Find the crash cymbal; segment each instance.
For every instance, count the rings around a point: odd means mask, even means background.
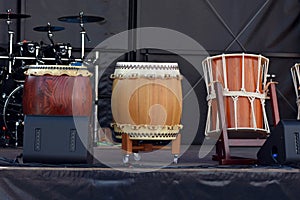
[[[31,17],[30,15],[24,14],[9,13],[1,13],[0,15],[0,19],[18,19]]]
[[[85,23],[100,22],[104,22],[105,20],[105,18],[98,16],[64,16],[66,17],[61,17],[57,19],[60,21],[70,23]]]
[[[60,31],[65,29],[64,27],[54,26],[41,26],[33,28],[34,31],[42,32],[46,32],[50,31],[53,32]]]

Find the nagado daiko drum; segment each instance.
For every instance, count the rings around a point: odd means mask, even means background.
[[[25,80],[23,96],[23,111],[25,115],[41,115],[64,116],[90,116],[92,109],[92,89],[89,77],[91,76],[91,74],[86,67],[82,66],[54,65],[30,65],[25,73],[27,75]]]
[[[265,90],[268,67],[269,60],[261,55],[246,54],[242,53],[240,54],[226,54],[209,57],[202,62],[207,90],[208,112],[206,128],[206,134],[220,130],[220,123],[218,118],[216,97],[213,85],[214,82],[218,81],[223,85],[224,89],[223,91],[226,117],[228,130],[247,130],[254,131],[269,132],[269,128],[265,108],[265,100],[267,97]]]
[[[131,140],[171,140],[176,139],[176,137],[182,127],[180,123],[182,111],[182,98],[181,77],[177,63],[159,63],[137,62],[118,62],[115,71],[110,77],[114,79],[111,102],[112,112],[115,123],[113,123],[114,131],[120,134],[128,134]]]

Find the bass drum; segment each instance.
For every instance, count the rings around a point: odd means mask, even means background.
[[[22,105],[23,85],[19,85],[8,95],[6,100],[5,101],[3,109],[3,120],[5,128],[12,141],[15,142],[15,146],[22,146],[23,142],[23,136],[24,126],[23,121],[24,123],[24,117]]]

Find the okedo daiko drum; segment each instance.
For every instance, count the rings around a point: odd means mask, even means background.
[[[266,82],[269,60],[261,55],[247,54],[242,53],[240,54],[225,54],[209,57],[202,62],[207,90],[208,112],[206,128],[206,134],[220,130],[220,122],[218,118],[216,95],[214,89],[213,83],[217,81],[223,85],[224,104],[228,130],[246,130],[263,132],[264,133],[269,132],[269,128],[265,108],[265,100],[267,97],[265,90],[266,86]]]
[[[297,119],[300,120],[300,98],[299,94],[300,84],[300,64],[298,63],[296,63],[291,69],[291,73],[293,81],[296,97],[296,103],[298,108],[298,112]]]
[[[110,77],[114,79],[111,102],[112,112],[115,123],[112,124],[116,133],[123,134],[128,134],[130,139],[137,140],[171,140],[176,139],[176,137],[182,127],[180,123],[182,112],[182,96],[181,77],[177,63],[161,63],[139,62],[117,62],[114,73]]]
[[[25,73],[26,77],[24,85],[23,100],[23,111],[25,115],[41,115],[64,116],[90,116],[92,109],[92,89],[89,77],[92,75],[85,66],[54,65],[30,65]]]

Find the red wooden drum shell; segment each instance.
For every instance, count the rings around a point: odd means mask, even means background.
[[[237,91],[250,96],[237,95],[236,110],[234,106],[234,101],[233,99],[234,95],[230,96],[225,96],[224,99],[225,110],[227,121],[227,125],[228,129],[258,129],[263,130],[264,128],[263,106],[260,98],[253,98],[253,109],[251,105],[249,98],[253,94],[263,94],[263,83],[265,74],[264,71],[266,66],[261,67],[266,64],[266,59],[263,57],[250,54],[228,54],[230,55],[212,57],[206,64],[212,74],[207,84],[212,86],[213,81],[219,81],[226,89],[225,81],[229,92]],[[217,104],[216,99],[212,99],[211,104],[211,113],[210,130],[216,128],[217,114]],[[210,95],[212,92],[212,88],[208,86]],[[254,112],[253,115],[252,108]]]
[[[92,109],[92,89],[89,77],[81,76],[72,76],[62,75],[58,76],[50,75],[36,76],[32,75],[28,75],[25,80],[23,96],[23,111],[25,115],[48,115],[71,116],[90,116]]]

